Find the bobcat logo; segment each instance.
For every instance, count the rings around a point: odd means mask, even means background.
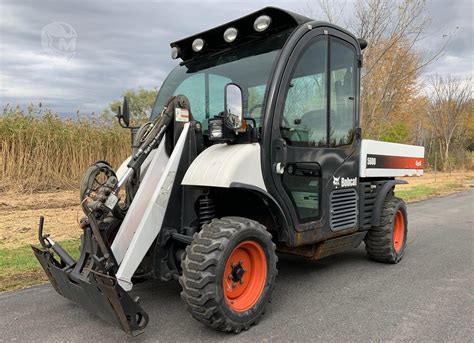
[[[348,177],[337,177],[333,176],[333,186],[337,188],[338,187],[353,187],[357,186],[357,177],[352,178]]]

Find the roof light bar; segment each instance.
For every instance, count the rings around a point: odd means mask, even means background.
[[[256,19],[253,26],[255,31],[258,32],[262,32],[266,30],[270,25],[271,23],[271,19],[269,16],[265,15],[261,15]]]

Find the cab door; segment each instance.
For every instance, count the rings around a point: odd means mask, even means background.
[[[281,75],[280,84],[275,101],[271,130],[269,165],[272,184],[269,188],[272,194],[289,215],[295,230],[301,234],[296,236],[292,245],[301,245],[323,240],[357,229],[357,204],[358,160],[356,153],[359,141],[355,136],[356,123],[358,122],[358,109],[359,65],[358,60],[360,53],[353,38],[337,30],[330,28],[315,28],[303,36],[295,46]],[[350,204],[348,211],[343,213],[341,218],[334,216],[338,198],[344,199],[339,203]]]

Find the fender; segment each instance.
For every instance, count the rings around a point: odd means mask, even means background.
[[[182,181],[182,185],[230,188],[232,183],[245,184],[267,191],[264,183],[261,164],[260,147],[258,143],[240,144],[231,145],[223,143],[213,145],[199,154],[189,167]]]
[[[383,204],[383,203],[388,193],[398,184],[407,184],[409,183],[405,180],[388,180],[382,187],[378,192],[375,203],[372,216],[372,223],[371,221],[372,226],[378,226],[380,223],[381,212]]]

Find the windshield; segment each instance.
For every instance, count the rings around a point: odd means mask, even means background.
[[[207,119],[212,118],[224,110],[224,87],[229,83],[236,83],[241,87],[244,95],[244,116],[254,118],[259,126],[261,121],[263,103],[266,89],[273,63],[291,31],[285,31],[276,35],[238,47],[213,56],[207,57],[178,66],[170,74],[161,86],[152,114],[152,119],[159,115],[165,103],[170,96],[182,94],[188,97],[190,102],[192,115],[198,121],[202,123],[205,132],[207,128]]]

